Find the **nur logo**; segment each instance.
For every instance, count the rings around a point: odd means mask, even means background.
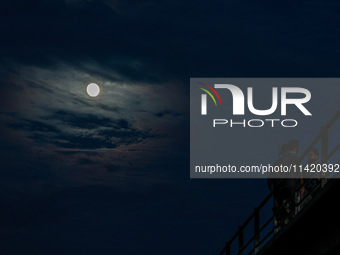
[[[208,88],[199,88],[206,93],[201,95],[201,115],[207,115],[207,94],[210,96],[214,102],[215,106],[218,106],[214,95],[208,90],[209,88],[217,97],[222,107],[222,102],[219,95],[215,89],[223,89],[228,91],[231,93],[233,100],[233,115],[245,115],[245,101],[247,101],[248,110],[255,115],[262,116],[266,116],[270,115],[276,111],[280,104],[281,110],[281,116],[286,116],[287,112],[287,105],[294,105],[306,116],[311,116],[312,114],[308,111],[304,105],[306,103],[311,99],[311,95],[310,91],[304,88],[298,87],[281,87],[280,90],[281,94],[280,98],[281,100],[279,105],[279,88],[277,87],[272,87],[272,106],[268,109],[255,109],[253,101],[253,88],[248,86],[247,91],[247,96],[246,100],[242,90],[238,87],[234,85],[230,84],[215,84],[214,88],[207,84],[201,82],[199,83],[203,85]],[[288,96],[290,95],[296,95],[294,96]],[[299,97],[295,96],[299,95]]]

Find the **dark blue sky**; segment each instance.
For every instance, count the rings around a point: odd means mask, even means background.
[[[0,2],[0,114],[1,188],[0,235],[4,243],[1,254],[216,254],[251,211],[263,198],[268,191],[264,180],[189,180],[189,77],[338,77],[340,73],[339,42],[339,18],[340,4],[336,1],[193,1],[54,0],[5,0]],[[86,93],[86,84],[97,82],[103,88],[99,98],[89,98]]]

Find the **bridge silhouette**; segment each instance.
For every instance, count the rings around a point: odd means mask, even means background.
[[[295,206],[298,210],[292,211],[277,223],[274,231],[274,221],[275,217],[271,212],[268,216],[268,209],[272,207],[272,202],[273,192],[270,192],[247,219],[238,229],[231,239],[227,241],[219,255],[270,255],[293,254],[307,254],[340,255],[340,207],[337,203],[340,192],[340,174],[334,174],[326,176],[304,197],[296,201],[294,196]],[[340,117],[340,109],[326,125],[322,127],[320,132],[298,159],[298,166],[302,163],[310,151],[319,143],[321,143],[321,163],[325,165],[340,148],[340,141],[329,153],[329,131]],[[308,179],[296,189],[296,195],[307,184]],[[334,163],[340,164],[340,160]],[[284,203],[282,207],[287,206]]]

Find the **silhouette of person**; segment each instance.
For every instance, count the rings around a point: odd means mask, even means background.
[[[274,217],[273,220],[274,230],[274,234],[278,233],[279,227],[279,221],[282,219],[281,215],[283,213],[279,213],[279,210],[282,204],[281,203],[281,199],[279,199],[278,190],[278,186],[281,181],[280,176],[280,174],[275,172],[269,172],[267,180],[267,184],[271,192],[273,192],[273,213]],[[287,150],[287,144],[283,144],[280,149],[279,156],[278,160],[273,164],[276,165],[276,162],[281,160],[282,157],[286,154]]]
[[[311,176],[305,177],[303,177],[304,189],[303,195],[304,201],[304,203],[309,202],[307,201],[311,198],[304,198],[307,196],[312,192],[321,181],[319,173],[316,171],[312,173],[311,172]],[[317,149],[315,148],[313,148],[308,154],[308,167],[312,168],[312,165],[316,165],[319,164],[319,153]]]
[[[268,186],[270,190],[271,191],[276,191],[275,190],[277,186],[280,181],[278,178],[280,178],[280,174],[275,172],[270,172],[268,176],[267,183]],[[288,148],[287,150],[288,144],[283,144],[280,149],[279,155],[279,159],[273,164],[276,165],[277,165],[276,162],[280,161],[281,158],[285,155],[288,150]],[[275,194],[275,192],[274,192],[274,196]]]
[[[274,173],[268,176],[268,185],[271,191],[273,191],[273,200],[274,204],[273,208],[274,214],[274,219],[277,223],[274,222],[274,234],[277,230],[279,225],[283,222],[286,224],[289,220],[289,218],[295,214],[295,195],[296,189],[300,183],[300,179],[295,178],[294,174],[289,173],[277,172],[279,173]],[[280,152],[280,156],[273,166],[287,166],[296,165],[298,162],[299,143],[297,139],[292,139],[287,143],[282,146]]]

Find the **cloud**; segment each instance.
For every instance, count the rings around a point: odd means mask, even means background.
[[[24,130],[30,132],[52,132],[56,133],[60,132],[56,127],[47,123],[45,123],[41,121],[34,120],[22,119],[22,122],[8,123],[7,126],[18,130]]]
[[[92,160],[87,158],[80,158],[77,160],[77,164],[78,163],[81,165],[91,165],[96,163]]]
[[[115,164],[111,164],[106,166],[106,170],[111,173],[113,173],[119,171],[121,168],[121,166]]]
[[[168,110],[163,110],[165,111],[155,113],[155,116],[161,118],[167,115],[178,116],[183,115],[180,113],[172,112]]]
[[[122,1],[118,0],[86,1],[24,1],[15,0],[1,2],[2,36],[0,75],[5,93],[0,95],[1,112],[7,116],[0,124],[4,136],[23,139],[21,145],[41,153],[54,152],[57,158],[66,158],[76,165],[80,152],[98,154],[92,155],[106,167],[111,155],[98,156],[99,150],[119,150],[129,156],[131,162],[137,159],[145,165],[160,158],[183,158],[188,149],[189,105],[189,77],[262,76],[302,76],[306,73],[321,76],[337,72],[337,54],[329,54],[328,49],[332,51],[337,47],[331,36],[337,27],[337,14],[333,3],[325,4],[318,1],[310,3],[304,1],[292,4],[294,8],[285,8],[284,3],[263,5],[249,1],[225,1],[212,4],[199,0],[194,3],[179,1],[162,2],[156,1]],[[94,81],[101,85],[102,92],[98,98],[90,99],[85,92],[86,85]],[[326,22],[320,23],[320,17],[313,5],[329,13]],[[116,156],[114,164],[123,166]],[[202,15],[208,11],[215,15]],[[296,20],[303,17],[297,26]]]
[[[63,124],[72,127],[84,129],[92,129],[97,128],[108,127],[123,128],[128,126],[128,122],[127,121],[123,119],[117,120],[113,120],[109,118],[103,117],[96,115],[92,114],[80,113],[72,112],[63,110],[59,110],[54,112],[51,116],[50,116],[46,118],[52,120],[56,121],[60,121]]]
[[[44,121],[46,122],[41,121],[25,119],[17,120],[11,123],[7,123],[7,126],[16,130],[25,131],[28,137],[32,139],[38,144],[49,144],[60,148],[77,149],[93,149],[106,148],[110,149],[133,144],[140,143],[146,139],[154,138],[155,136],[150,130],[144,131],[136,129],[125,119],[112,120],[104,117],[100,117],[88,114],[84,114],[72,112],[61,111],[57,111]],[[54,125],[48,124],[49,123],[54,123]]]
[[[153,172],[154,176],[144,183],[148,185],[160,178],[161,174],[157,173],[163,166],[157,166],[157,162],[161,159],[166,165],[169,157],[174,160],[185,152],[177,153],[177,149],[184,143],[182,137],[179,145],[176,139],[181,133],[179,127],[187,120],[188,112],[183,108],[188,105],[187,95],[181,89],[182,84],[174,82],[169,83],[123,82],[108,80],[106,76],[94,75],[71,65],[61,64],[52,67],[40,68],[18,64],[14,69],[6,84],[13,84],[13,88],[20,86],[21,90],[11,89],[11,104],[2,108],[2,120],[0,124],[0,129],[4,129],[2,135],[8,137],[6,148],[12,148],[11,151],[20,151],[21,159],[14,164],[10,169],[33,168],[35,164],[42,165],[47,171],[56,172],[62,177],[83,184],[109,182],[113,185],[124,186],[127,180],[141,181],[147,172]],[[90,98],[86,93],[86,84],[95,81],[101,86],[102,92],[98,98]],[[102,71],[97,67],[91,64],[91,69]],[[6,155],[11,154],[11,158],[16,156],[7,150]],[[0,160],[5,161],[5,156]]]

